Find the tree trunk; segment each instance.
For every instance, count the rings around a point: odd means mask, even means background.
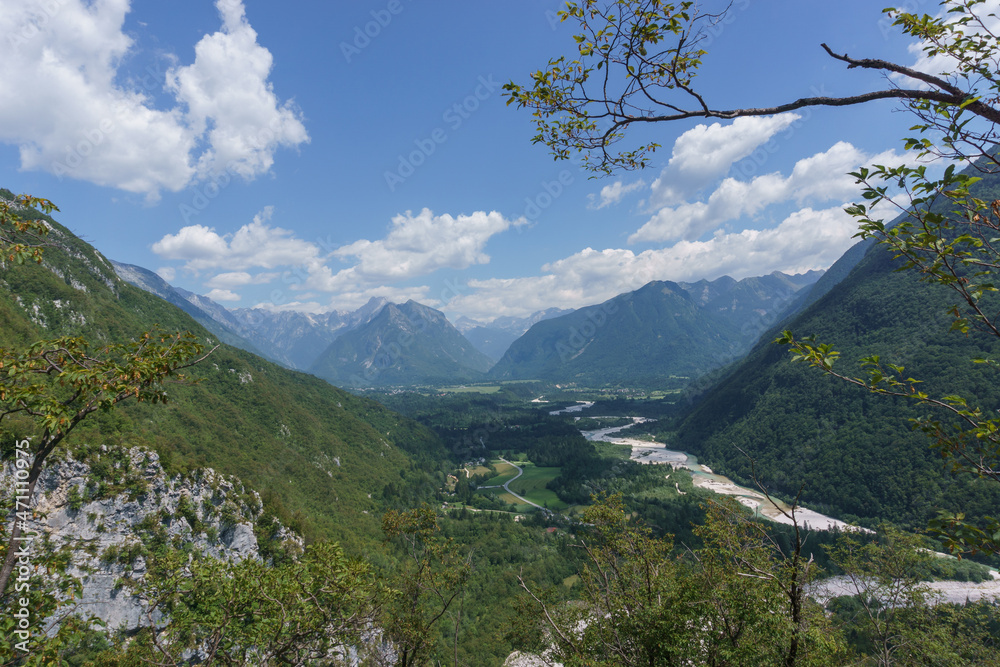
[[[27,492],[27,504],[23,506],[15,503],[15,516],[10,538],[7,545],[7,549],[2,570],[0,570],[0,600],[4,597],[16,561],[23,553],[19,553],[22,541],[21,539],[23,522],[17,519],[18,510],[26,512],[30,511],[30,506],[36,483],[41,471],[41,462],[36,456],[36,464],[32,466],[28,479]]]

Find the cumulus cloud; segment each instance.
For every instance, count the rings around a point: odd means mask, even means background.
[[[206,36],[195,46],[195,62],[163,71],[150,71],[138,81],[123,82],[127,75],[121,68],[136,46],[123,28],[132,0],[56,0],[23,0],[3,3],[0,13],[0,62],[0,142],[19,146],[22,169],[39,170],[145,195],[154,201],[162,190],[177,191],[212,172],[225,169],[249,179],[266,172],[273,163],[274,152],[281,146],[296,146],[309,140],[299,112],[288,102],[280,103],[268,79],[273,62],[270,52],[258,44],[239,0],[217,0],[216,5],[223,22],[219,32]],[[177,103],[171,108],[157,108],[152,95],[163,91],[173,94]],[[24,91],[31,91],[31,103],[25,103]]]
[[[908,153],[900,155],[891,150],[875,155],[868,154],[842,140],[826,151],[798,161],[787,178],[779,173],[764,174],[747,181],[725,178],[705,201],[686,202],[672,207],[665,207],[656,212],[641,228],[629,237],[628,243],[670,241],[679,239],[693,241],[714,230],[724,223],[745,216],[754,216],[770,205],[793,201],[800,205],[833,201],[843,202],[857,195],[858,187],[848,173],[865,164],[875,163],[895,165],[914,160],[916,156]]]
[[[233,302],[241,300],[241,296],[229,290],[217,289],[212,289],[206,296],[214,301],[229,301]]]
[[[458,270],[490,262],[485,247],[490,238],[513,227],[526,224],[525,219],[509,220],[499,213],[478,211],[468,215],[437,215],[425,208],[417,214],[409,212],[394,217],[384,238],[358,240],[325,253],[319,245],[297,238],[293,232],[271,224],[273,209],[268,207],[235,232],[225,235],[206,225],[190,225],[163,237],[151,247],[161,258],[182,262],[185,269],[197,275],[208,273],[213,274],[202,283],[222,300],[235,300],[238,296],[235,291],[245,286],[267,284],[280,278],[289,292],[299,294],[293,305],[285,301],[271,306],[285,310],[303,310],[356,309],[373,297],[385,297],[394,301],[417,300],[432,306],[440,302],[429,297],[429,287],[406,283],[444,268]],[[328,293],[331,301],[323,306],[301,294],[305,290]],[[335,270],[330,262],[349,266]]]
[[[800,116],[792,112],[768,117],[741,117],[725,125],[717,122],[710,125],[700,124],[684,133],[674,142],[671,160],[651,186],[650,206],[658,207],[672,205],[686,200],[692,192],[696,192],[710,185],[717,179],[727,173],[735,162],[749,156],[758,148],[769,141],[775,134],[790,127]]]
[[[603,187],[599,194],[599,202],[597,196],[592,194],[588,196],[590,202],[587,208],[596,209],[601,209],[613,204],[617,204],[624,196],[640,189],[645,186],[645,180],[640,180],[627,185],[620,181],[616,181],[614,184]]]
[[[843,211],[844,205],[859,196],[858,186],[848,173],[866,164],[898,165],[917,161],[914,153],[899,154],[891,150],[871,155],[842,140],[822,152],[798,160],[787,174],[773,172],[745,180],[725,176],[735,161],[744,158],[798,118],[792,114],[739,124],[700,126],[678,138],[670,165],[651,187],[652,198],[675,202],[659,209],[629,238],[629,242],[658,242],[666,245],[638,252],[624,248],[586,249],[542,266],[540,275],[468,281],[467,291],[447,302],[447,311],[486,321],[502,315],[521,316],[555,305],[566,308],[584,307],[638,288],[654,280],[695,281],[728,275],[737,279],[780,271],[795,273],[830,267],[855,241],[857,221]],[[715,184],[705,200],[685,200],[685,190],[669,191],[684,179],[685,183]],[[617,182],[606,193],[609,200],[615,196]],[[663,179],[674,172],[678,177],[668,183]]]
[[[543,275],[520,278],[469,281],[468,286],[472,291],[448,301],[448,310],[476,319],[489,320],[501,315],[522,316],[555,305],[576,308],[601,302],[618,294],[636,289],[653,280],[696,281],[704,278],[713,279],[724,274],[738,279],[779,270],[790,273],[827,268],[853,244],[857,222],[839,207],[817,210],[805,208],[790,215],[774,228],[727,233],[720,232],[704,241],[680,241],[668,247],[636,253],[627,249],[585,250],[542,267]]]
[[[157,275],[158,275],[164,280],[168,282],[172,282],[176,276],[176,271],[174,267],[161,267],[156,270]]]
[[[277,278],[280,274],[276,272],[267,272],[254,275],[244,271],[221,273],[204,282],[205,286],[220,289],[230,289],[247,285],[267,284]]]
[[[201,225],[185,226],[175,234],[168,234],[152,246],[153,251],[165,259],[182,260],[186,269],[194,272],[227,270],[231,272],[243,272],[255,268],[272,269],[289,266],[313,266],[319,263],[320,250],[315,244],[296,238],[292,231],[268,225],[273,209],[269,207],[255,216],[252,223],[243,226],[233,234],[221,235],[212,228]],[[230,275],[227,279],[232,280],[236,276]]]
[[[410,212],[393,217],[387,237],[377,240],[362,239],[334,250],[333,256],[354,264],[335,273],[327,267],[313,272],[306,284],[308,288],[338,292],[354,290],[387,282],[400,281],[429,274],[442,268],[463,269],[473,265],[488,263],[490,258],[483,250],[491,237],[512,227],[527,224],[524,219],[510,221],[497,212],[475,212],[469,215],[435,215],[428,209],[423,209],[418,215]]]
[[[202,38],[195,48],[196,57],[192,65],[171,70],[167,76],[167,86],[187,108],[187,122],[199,137],[207,132],[209,147],[198,159],[198,172],[205,176],[228,169],[248,179],[271,169],[275,150],[281,146],[293,147],[308,141],[308,135],[292,102],[280,103],[268,79],[274,61],[270,51],[257,44],[257,35],[247,20],[242,2],[231,0],[217,0],[216,5],[223,19],[223,30]]]

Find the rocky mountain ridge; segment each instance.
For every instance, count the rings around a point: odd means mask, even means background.
[[[599,386],[608,383],[652,383],[664,387],[669,380],[680,386],[705,373],[741,357],[795,300],[797,294],[809,288],[822,273],[814,271],[793,277],[779,272],[738,281],[728,277],[695,283],[653,281],[632,292],[624,293],[602,303],[538,322],[513,344],[490,372],[490,378],[501,381],[535,379]]]
[[[113,267],[120,278],[181,308],[222,341],[297,370],[307,370],[334,340],[341,334],[367,322],[379,312],[389,301],[383,297],[374,297],[365,305],[354,311],[336,311],[320,314],[287,310],[272,310],[260,307],[229,309],[209,298],[172,285],[153,272],[138,266],[114,261]]]

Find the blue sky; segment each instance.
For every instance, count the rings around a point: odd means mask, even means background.
[[[847,172],[869,161],[904,161],[900,139],[913,122],[888,102],[843,109],[811,109],[783,117],[662,125],[644,131],[662,145],[649,169],[594,180],[574,162],[554,162],[543,146],[532,145],[530,113],[507,106],[500,85],[512,79],[522,83],[551,57],[573,51],[572,30],[554,17],[562,2],[512,0],[502,3],[413,0],[284,3],[231,0],[0,0],[0,186],[49,198],[61,208],[59,219],[110,258],[154,269],[173,283],[232,306],[349,311],[376,295],[400,301],[410,298],[476,320],[595,303],[653,280],[692,280],[827,268],[850,244],[854,226],[840,208],[857,197]],[[735,0],[725,23],[711,31],[699,86],[714,107],[767,106],[815,94],[844,95],[885,87],[886,81],[831,60],[818,45],[825,41],[837,52],[914,64],[920,55],[888,26],[877,3]],[[935,2],[909,2],[910,10],[936,12]]]

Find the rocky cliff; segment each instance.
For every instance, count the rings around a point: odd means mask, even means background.
[[[51,464],[39,479],[32,502],[34,517],[28,532],[38,534],[32,549],[49,549],[67,554],[69,561],[63,576],[76,577],[82,584],[82,595],[75,600],[74,612],[103,620],[109,630],[133,630],[158,618],[149,618],[143,601],[122,584],[140,579],[146,570],[146,558],[158,548],[171,545],[193,554],[231,561],[262,558],[256,532],[263,509],[258,493],[246,489],[240,481],[206,468],[186,477],[167,478],[156,453],[142,449],[101,446],[78,455],[81,461],[69,455]],[[302,549],[301,538],[277,525],[269,527],[270,539],[294,552]],[[5,496],[13,487],[12,467],[8,464],[0,472],[0,487]]]

